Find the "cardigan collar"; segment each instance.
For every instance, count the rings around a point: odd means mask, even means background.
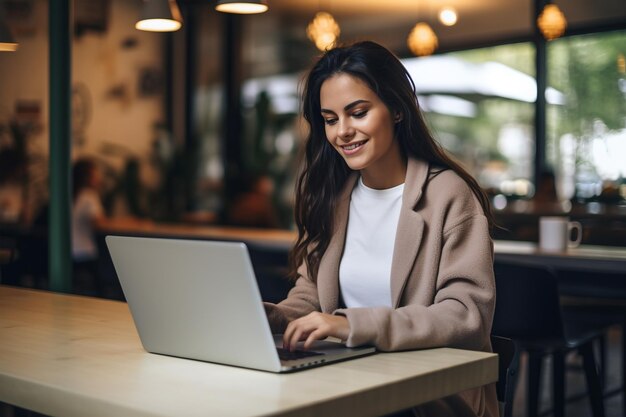
[[[429,164],[422,160],[409,158],[407,162],[407,169],[401,209],[395,239],[391,271],[391,284],[392,306],[397,307],[401,300],[401,295],[417,255],[421,241],[424,223],[422,217],[415,209],[422,196],[424,187],[428,178]],[[349,210],[352,191],[358,178],[356,171],[348,178],[338,201],[334,220],[335,230],[319,266],[317,283],[319,294],[325,294],[325,297],[320,297],[321,308],[323,312],[331,312],[339,307],[339,266],[343,252],[347,230]]]

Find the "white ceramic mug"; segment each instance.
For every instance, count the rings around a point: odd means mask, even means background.
[[[539,221],[539,246],[541,250],[548,251],[564,251],[569,247],[575,247],[580,244],[582,237],[582,227],[581,222],[571,221],[566,217],[541,217]],[[576,229],[576,237],[572,240],[572,230]]]

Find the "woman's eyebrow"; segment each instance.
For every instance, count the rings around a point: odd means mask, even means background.
[[[365,103],[369,103],[369,100],[360,99],[350,103],[344,107],[344,111],[347,111],[360,104]],[[321,108],[320,112],[323,113],[334,113],[332,110]]]

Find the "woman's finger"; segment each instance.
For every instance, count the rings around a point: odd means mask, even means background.
[[[308,336],[309,332],[302,318],[293,321],[289,324],[283,337],[283,348],[291,351],[295,350],[298,342]]]
[[[314,341],[324,339],[328,336],[327,332],[319,328],[312,332],[311,332],[305,341],[303,346],[305,350],[309,349],[313,343]]]

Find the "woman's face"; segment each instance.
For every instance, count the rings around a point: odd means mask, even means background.
[[[90,170],[89,177],[89,186],[95,189],[99,189],[102,182],[102,175],[98,167],[97,166],[93,166]]]
[[[389,188],[404,182],[406,166],[399,144],[394,135],[394,127],[399,118],[391,113],[385,104],[367,84],[358,78],[347,74],[337,74],[328,79],[322,84],[320,92],[321,114],[324,120],[327,140],[344,159],[350,169],[360,171],[364,182],[369,188],[382,189]]]

